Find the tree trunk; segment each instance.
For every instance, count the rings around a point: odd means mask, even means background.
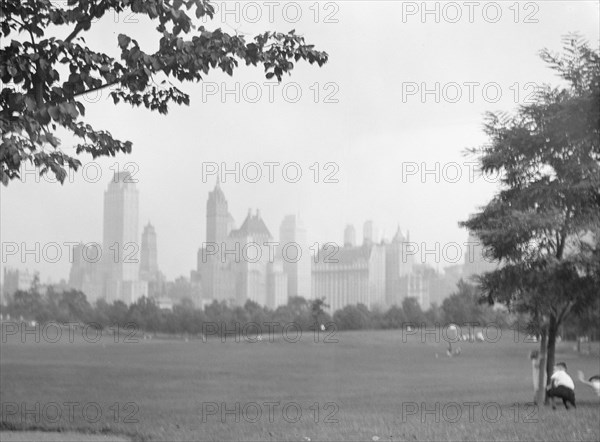
[[[547,334],[545,329],[541,330],[540,349],[539,359],[538,382],[538,389],[536,393],[535,403],[539,405],[544,403],[545,400],[546,374],[545,370],[546,364]]]
[[[551,314],[549,319],[548,332],[547,353],[546,374],[546,378],[548,384],[552,375],[555,362],[555,349],[557,332],[558,326],[555,315]],[[548,403],[547,397],[545,403]]]

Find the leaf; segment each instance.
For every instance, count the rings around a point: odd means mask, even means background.
[[[26,106],[28,110],[33,111],[36,109],[37,105],[37,104],[34,98],[30,96],[27,96],[25,99]]]
[[[51,116],[53,120],[58,121],[59,117],[60,117],[59,108],[56,106],[51,106],[48,108],[48,112],[50,116]]]
[[[85,116],[85,108],[83,104],[79,102],[77,102],[75,103],[79,112],[82,116]]]
[[[131,42],[131,38],[124,34],[119,34],[118,39],[118,43],[121,48],[122,49],[126,49],[126,48],[129,44]]]

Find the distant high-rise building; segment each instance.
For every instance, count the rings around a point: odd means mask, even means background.
[[[39,280],[39,276],[36,272],[32,272],[28,270],[14,269],[4,267],[3,283],[1,295],[0,299],[1,303],[6,303],[11,296],[18,290],[25,291],[30,290],[37,275]]]
[[[344,231],[344,247],[352,247],[356,246],[356,231],[354,227],[355,226],[348,224],[350,225],[347,225]]]
[[[414,250],[410,244],[409,232],[404,236],[399,227],[395,235],[389,243],[379,239],[372,221],[367,221],[364,225],[364,240],[362,246],[352,246],[352,229],[347,226],[344,233],[345,246],[334,250],[322,248],[314,259],[312,266],[312,282],[313,298],[325,297],[332,313],[349,305],[364,304],[370,308],[388,308],[394,305],[400,306],[407,297],[416,298],[422,308],[427,309],[430,304],[430,276],[426,269],[414,264]]]
[[[389,306],[395,305],[400,306],[405,298],[410,296],[417,297],[410,289],[417,286],[415,282],[413,269],[414,263],[414,257],[411,249],[408,245],[408,239],[402,234],[399,225],[397,231],[390,243],[386,245],[386,304]]]
[[[227,250],[235,251],[226,258],[235,274],[236,280],[236,301],[243,305],[248,299],[264,306],[267,305],[269,258],[268,242],[272,242],[273,238],[261,217],[259,209],[254,215],[250,209],[246,218],[239,229],[231,231],[227,245]]]
[[[363,226],[363,244],[370,244],[378,242],[378,236],[379,236],[377,228],[372,220],[366,220]]]
[[[102,256],[101,244],[93,243],[86,244],[80,243],[73,246],[72,253],[72,260],[68,284],[71,288],[82,291],[86,295],[88,302],[93,303],[100,298],[104,297],[104,282],[102,278],[102,264],[101,260]]]
[[[268,264],[267,273],[267,297],[266,304],[268,308],[275,309],[288,303],[288,276],[283,269],[283,264],[281,260],[277,260],[274,262]]]
[[[129,171],[115,173],[114,178],[109,184],[104,196],[104,219],[102,259],[103,267],[103,277],[105,284],[105,296],[109,302],[120,300],[127,303],[135,302],[139,297],[147,295],[147,285],[139,281],[139,235],[138,224],[139,202],[139,193]]]
[[[301,296],[307,299],[311,299],[311,259],[309,246],[307,238],[307,232],[300,217],[295,215],[288,215],[283,220],[280,227],[280,253],[282,260],[283,271],[287,274],[287,292],[289,296]]]
[[[257,210],[254,215],[251,210],[239,229],[234,228],[233,219],[229,213],[227,201],[218,181],[214,190],[210,192],[207,204],[207,241],[198,252],[197,271],[192,273],[192,285],[201,291],[202,302],[223,301],[237,305],[242,305],[249,300],[274,308],[287,300],[287,278],[281,262],[277,262],[270,244],[273,244],[273,238]]]
[[[165,279],[158,267],[157,250],[157,237],[155,229],[149,222],[143,229],[140,253],[140,280],[148,282],[148,295],[155,298],[164,295],[164,289]]]
[[[193,283],[199,283],[200,291],[203,298],[211,300],[230,301],[235,300],[235,288],[236,282],[231,265],[226,265],[223,253],[229,233],[233,224],[233,219],[228,210],[228,203],[217,179],[215,187],[209,194],[206,206],[206,241],[203,247],[199,249],[197,257],[197,271]]]
[[[373,221],[369,220],[363,224],[363,244],[369,244],[373,242]]]
[[[206,209],[206,242],[211,243],[220,244],[226,240],[233,226],[233,219],[228,210],[228,204],[224,194],[220,186],[218,179],[214,190],[209,193]]]
[[[155,228],[149,222],[144,228],[142,235],[142,238],[140,252],[140,275],[143,280],[148,280],[158,272],[157,247],[157,240]]]
[[[364,304],[369,308],[383,308],[385,304],[385,286],[386,282],[385,245],[371,244],[367,243],[357,247],[338,247],[334,249],[324,246],[315,257],[312,263],[312,284],[313,298],[324,298],[330,312],[334,312],[348,305]]]

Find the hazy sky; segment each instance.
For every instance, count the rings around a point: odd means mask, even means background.
[[[238,164],[277,162],[273,184],[268,181],[268,167],[262,166],[263,178],[254,184],[227,174],[222,185],[238,227],[250,208],[259,208],[268,227],[277,238],[280,223],[286,214],[301,213],[311,242],[342,242],[345,224],[354,224],[361,239],[363,222],[371,218],[384,236],[391,237],[398,224],[411,235],[412,240],[434,250],[435,244],[464,243],[468,235],[456,225],[492,197],[497,184],[471,177],[463,150],[486,142],[482,127],[484,111],[512,110],[533,91],[533,84],[558,83],[558,79],[536,55],[544,47],[559,50],[563,34],[576,30],[596,46],[599,39],[599,10],[597,1],[485,2],[426,3],[429,9],[439,8],[438,24],[434,13],[421,16],[422,2],[337,1],[335,2],[276,2],[269,11],[269,2],[225,2],[232,13],[204,26],[252,35],[265,30],[294,30],[331,56],[323,68],[300,63],[281,86],[270,89],[261,69],[241,67],[232,78],[214,72],[202,83],[182,86],[191,96],[191,106],[173,106],[167,116],[122,104],[115,107],[107,94],[88,97],[87,122],[134,143],[133,153],[99,161],[86,169],[88,180],[78,173],[63,186],[35,180],[33,173],[1,190],[1,239],[4,247],[13,242],[31,249],[40,243],[40,254],[2,256],[2,265],[40,270],[42,280],[67,278],[70,266],[66,245],[62,247],[62,258],[56,263],[45,262],[41,252],[45,243],[102,241],[103,195],[114,170],[135,169],[140,193],[140,234],[148,220],[157,228],[159,265],[168,278],[186,275],[196,267],[196,253],[205,237],[206,195],[214,186],[216,177],[203,175],[203,164],[214,163],[233,169]],[[145,50],[152,51],[160,38],[149,23],[134,16],[106,17],[84,35],[90,47],[118,55],[117,35],[123,32],[139,40]],[[295,168],[282,175],[283,164],[297,162],[303,176],[294,184]],[[428,261],[441,269],[447,262],[428,254]],[[434,90],[439,83],[439,103],[433,92],[421,97],[422,89]],[[234,91],[238,84],[239,104],[234,92],[221,97],[222,89]],[[319,182],[314,182],[314,164],[319,163]],[[247,177],[254,178],[256,170],[246,166]],[[324,182],[331,172],[338,183]],[[56,35],[64,37],[68,32],[63,28]],[[422,176],[423,166],[432,172]],[[262,19],[252,24],[260,11]],[[303,95],[295,103],[297,90]],[[95,184],[97,171],[103,174]]]

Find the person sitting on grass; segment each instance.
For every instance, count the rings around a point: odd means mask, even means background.
[[[574,382],[567,372],[567,367],[564,362],[560,362],[554,365],[554,372],[550,379],[550,384],[546,387],[547,391],[547,397],[552,401],[552,409],[556,410],[555,402],[555,398],[561,398],[566,409],[570,409],[568,405],[570,402],[576,409],[574,387]]]
[[[586,381],[584,375],[582,371],[578,371],[578,376],[580,381],[585,384],[591,387],[598,396],[600,397],[600,375],[595,375],[589,378],[589,381]]]

